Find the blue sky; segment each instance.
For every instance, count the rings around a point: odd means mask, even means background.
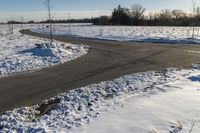
[[[155,11],[163,9],[181,9],[185,11],[191,11],[192,5],[192,0],[51,0],[52,2],[53,8],[59,15],[59,12],[64,11],[72,11],[77,13],[77,14],[81,12],[82,11],[97,11],[111,12],[113,8],[120,4],[123,6],[129,7],[133,3],[139,3],[149,11]],[[34,12],[41,12],[45,11],[44,0],[0,0],[0,20],[5,19],[8,14],[10,15],[8,16],[16,16],[16,14],[21,14],[21,15],[25,14],[25,16],[32,16],[34,19]],[[90,14],[87,12],[87,16],[88,15]],[[81,13],[79,16],[82,17]],[[29,13],[29,15],[26,14]]]
[[[131,3],[139,3],[143,5],[145,7],[150,10],[157,9],[157,10],[162,9],[171,8],[169,9],[177,8],[189,11],[192,5],[191,0],[51,0],[54,6],[53,6],[55,10],[71,10],[75,11],[86,10],[111,10],[116,6],[119,4],[129,7],[130,4],[131,6]],[[0,11],[7,12],[16,11],[14,12],[29,11],[40,11],[45,9],[43,2],[45,0],[0,0]]]

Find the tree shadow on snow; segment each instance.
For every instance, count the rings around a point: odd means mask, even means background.
[[[32,53],[30,54],[34,56],[45,57],[56,57],[53,53],[51,49],[44,49],[40,48],[42,49],[38,48],[31,48],[33,49],[24,50],[18,53],[21,54]]]

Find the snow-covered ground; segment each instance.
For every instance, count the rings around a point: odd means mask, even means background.
[[[77,45],[54,41],[54,48],[36,48],[36,43],[39,44],[43,44],[48,43],[48,40],[44,40],[44,39],[20,34],[18,31],[20,29],[20,25],[17,25],[14,29],[14,34],[9,34],[8,27],[8,25],[1,25],[0,28],[0,77],[8,76],[14,74],[37,70],[46,67],[54,65],[72,60],[81,56],[87,53],[88,48],[84,45]],[[31,27],[31,25],[26,25],[26,27]],[[33,25],[33,27],[37,27],[37,25]]]
[[[190,70],[172,69],[167,69],[164,73],[151,71],[150,72],[138,73],[125,76],[109,81],[90,85],[61,94],[51,99],[57,99],[59,102],[52,111],[40,117],[36,117],[40,112],[37,110],[39,105],[14,109],[13,111],[9,111],[0,116],[0,127],[2,132],[68,132],[77,133],[77,132],[107,133],[114,132],[119,133],[123,132],[130,133],[176,133],[199,133],[200,131],[200,83],[200,67],[198,66]]]
[[[192,69],[186,70],[171,68],[162,73],[153,71],[133,74],[125,76],[112,80],[90,85],[63,93],[43,102],[42,104],[47,103],[54,100],[58,102],[50,112],[41,116],[39,110],[40,104],[27,107],[18,108],[7,112],[0,116],[0,132],[52,132],[59,133],[63,132],[82,133],[108,133],[112,132],[121,133],[121,132],[128,133],[192,133],[200,133],[200,65],[193,65]],[[18,32],[20,25],[15,30],[14,35],[9,35],[5,27],[1,27],[0,38],[0,77],[39,69],[71,60],[86,54],[88,47],[84,45],[77,45],[67,44],[59,45],[63,42],[55,42],[56,48],[45,48],[39,49],[35,47],[36,43],[43,44],[49,41],[33,37],[22,35]],[[178,27],[115,27],[108,26],[104,27],[93,26],[89,25],[85,26],[74,25],[69,27],[65,25],[54,25],[57,34],[71,35],[79,37],[83,37],[105,39],[109,39],[123,41],[137,40],[138,41],[151,41],[151,39],[159,41],[165,41],[173,43],[176,41],[188,43],[192,41],[191,43],[198,42],[198,37],[194,40],[190,40],[191,32],[190,28]],[[35,31],[47,33],[48,28],[44,25],[40,26],[36,25],[25,25]]]
[[[91,38],[122,41],[131,41],[152,42],[173,43],[188,43],[190,44],[195,43],[200,43],[200,36],[199,27],[195,27],[195,35],[193,39],[192,36],[192,27],[159,27],[131,26],[102,26],[86,25],[88,26],[82,25],[78,25],[70,26],[72,25],[67,26],[67,24],[62,24],[64,25],[54,25],[53,27],[55,36],[56,35],[63,35],[76,37]],[[32,31],[48,34],[49,30],[44,26],[40,27],[32,28]]]
[[[156,85],[151,89],[154,89],[147,94],[143,95],[140,94],[136,96],[132,95],[127,96],[121,100],[123,107],[118,106],[116,109],[106,113],[100,118],[94,119],[90,124],[77,129],[72,131],[72,133],[112,133],[110,132],[119,133],[155,133],[200,133],[200,117],[199,119],[200,111],[200,78],[199,73],[191,73],[187,71],[182,71],[177,73],[185,76],[176,77],[173,81],[160,85]]]

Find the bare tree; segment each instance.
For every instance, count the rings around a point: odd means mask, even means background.
[[[178,19],[185,16],[185,13],[181,10],[172,10],[172,14],[175,19]]]
[[[195,24],[194,20],[195,16],[195,10],[196,4],[194,0],[192,2],[193,7],[192,18],[193,18],[192,21],[193,19],[192,26],[193,26],[192,29],[192,38],[194,38],[195,34]]]
[[[21,17],[21,24],[20,28],[23,29],[24,20],[22,15]]]
[[[200,6],[197,6],[195,10],[197,18],[198,17],[200,17]]]
[[[195,17],[198,24],[200,23],[200,6],[197,6],[196,9],[195,13],[196,11],[196,17]],[[199,38],[199,30],[200,30],[198,25],[197,37],[198,36]]]
[[[150,20],[150,21],[155,19],[155,17],[154,13],[150,12],[148,15],[148,18],[146,18]]]
[[[12,22],[11,21],[8,25],[9,34],[13,34],[14,32],[14,26]]]
[[[131,6],[131,14],[130,12],[131,17],[132,17],[136,20],[138,20],[143,19],[144,15],[144,13],[146,9],[144,8],[139,4],[135,4]]]
[[[50,43],[52,46],[53,39],[52,26],[52,10],[51,1],[49,0],[45,0],[44,3],[47,9],[48,13],[49,29],[50,31],[49,30],[50,34]]]
[[[159,15],[160,18],[166,20],[167,19],[171,19],[172,18],[172,14],[171,10],[167,9],[164,10],[163,9]]]
[[[8,30],[10,35],[12,35],[14,33],[14,29],[13,18],[11,18],[9,22],[8,20]]]
[[[70,18],[71,20],[70,11],[68,14],[68,34],[70,37],[71,33],[71,27]]]
[[[99,12],[99,17],[100,15],[99,20],[99,33],[101,37],[103,34],[102,22],[102,18]]]

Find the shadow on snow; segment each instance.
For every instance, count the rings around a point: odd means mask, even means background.
[[[194,76],[187,78],[192,81],[196,81],[200,82],[200,76]]]
[[[31,53],[31,55],[35,56],[44,57],[56,57],[53,53],[51,49],[44,48],[38,49],[40,48],[31,48],[33,49],[24,50],[18,53],[22,54]]]

